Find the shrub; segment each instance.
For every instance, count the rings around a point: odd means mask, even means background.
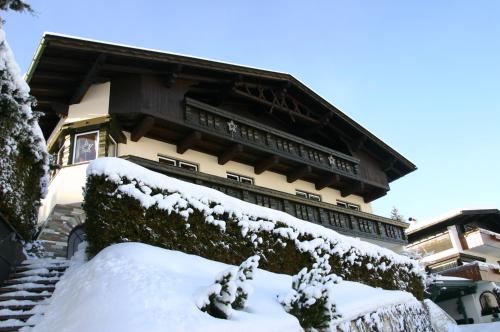
[[[150,171],[124,160],[115,158],[100,158],[90,164],[85,192],[84,209],[86,213],[85,227],[89,244],[89,254],[94,255],[110,244],[129,241],[141,242],[169,249],[176,250],[235,265],[254,255],[260,255],[260,267],[269,271],[294,275],[304,267],[311,267],[317,256],[330,255],[329,262],[332,272],[347,280],[362,282],[374,287],[410,291],[418,298],[422,299],[425,274],[415,261],[374,245],[344,236],[320,226],[299,220],[285,213],[265,208],[238,200],[206,187],[191,184]]]
[[[336,307],[333,298],[333,286],[342,279],[333,274],[330,274],[331,268],[328,262],[329,256],[320,257],[313,265],[311,269],[304,268],[298,274],[293,277],[292,286],[293,291],[287,295],[278,297],[279,301],[284,307],[287,312],[297,317],[302,327],[307,330],[312,328],[317,329],[323,329],[327,328],[333,319],[340,317],[336,312]]]
[[[237,273],[236,268],[230,268],[219,275],[211,286],[206,289],[205,293],[198,297],[197,304],[198,308],[212,316],[217,318],[226,319],[231,315],[232,305],[236,298],[237,286],[236,287]]]
[[[236,297],[232,305],[233,309],[239,310],[244,308],[249,295],[252,291],[251,287],[247,281],[253,279],[253,275],[258,266],[259,261],[260,257],[257,255],[250,257],[246,260],[238,267],[237,277],[236,284],[237,282]]]
[[[0,27],[0,180],[0,211],[11,223],[25,240],[30,240],[37,220],[38,209],[41,199],[45,194],[48,181],[48,158],[44,139],[38,124],[38,114],[33,112],[31,108],[34,104],[34,100],[29,94],[29,88],[22,78],[11,51],[6,41],[3,31]]]

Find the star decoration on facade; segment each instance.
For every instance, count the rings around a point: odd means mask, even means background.
[[[238,127],[234,121],[232,120],[227,123],[229,132],[232,134],[235,134],[237,130],[237,126]]]
[[[328,158],[328,163],[329,161],[330,166],[334,166],[335,164],[335,159],[331,154]]]

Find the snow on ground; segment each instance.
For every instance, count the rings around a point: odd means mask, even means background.
[[[286,313],[278,302],[275,296],[288,292],[291,288],[292,276],[273,273],[258,269],[251,283],[254,291],[248,300],[245,311],[235,311],[228,321],[214,318],[196,308],[196,297],[200,291],[213,283],[215,276],[230,266],[196,256],[137,243],[123,243],[108,247],[87,263],[72,264],[58,284],[44,315],[32,331],[36,332],[51,331],[69,332],[132,331],[187,331],[191,332],[230,331],[302,331],[296,318]],[[359,283],[345,281],[335,285],[334,293],[337,309],[345,319],[353,318],[386,305],[416,302],[410,293],[373,288]]]

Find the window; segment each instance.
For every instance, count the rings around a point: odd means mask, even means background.
[[[166,164],[170,166],[177,166],[177,162],[176,160],[164,157],[159,157],[159,162],[163,164]]]
[[[53,170],[51,172],[51,176],[52,178],[58,173],[59,169],[63,166],[64,152],[64,144],[63,144],[55,155],[53,155],[55,166]]]
[[[177,167],[192,171],[198,171],[198,165],[187,162],[174,159],[169,157],[159,156],[158,155],[158,159],[159,163],[165,164],[170,166]]]
[[[500,308],[498,302],[498,301],[494,293],[490,291],[485,291],[480,295],[479,302],[480,300],[481,310],[481,314],[482,316],[489,315],[500,312]]]
[[[117,157],[118,155],[118,146],[115,140],[110,136],[108,136],[108,156],[111,157]]]
[[[298,190],[296,190],[296,196],[297,196],[308,199],[315,201],[321,202],[321,196],[319,195],[314,194]]]
[[[75,135],[74,144],[73,160],[73,164],[75,164],[93,160],[97,158],[98,136],[98,130],[93,132],[89,132]]]
[[[198,166],[194,164],[189,163],[181,161],[179,161],[178,164],[179,167],[185,169],[192,171],[198,171]]]
[[[342,201],[337,200],[336,205],[341,207],[350,209],[352,210],[361,211],[360,206],[355,204]]]
[[[243,176],[232,173],[227,173],[227,178],[232,180],[247,184],[254,184],[254,182],[253,178]]]

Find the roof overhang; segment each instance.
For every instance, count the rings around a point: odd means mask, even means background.
[[[46,137],[55,126],[59,115],[67,111],[67,106],[78,102],[90,84],[100,80],[105,80],[121,71],[164,75],[167,79],[178,76],[189,77],[204,77],[204,79],[232,82],[237,81],[262,82],[271,85],[283,87],[312,107],[317,123],[326,118],[334,117],[336,126],[349,135],[351,140],[357,141],[380,160],[384,161],[389,183],[415,170],[416,166],[362,126],[289,74],[181,55],[155,50],[134,47],[50,33],[45,33],[42,39],[27,73],[27,80],[39,104],[38,109],[46,115],[40,122]]]

